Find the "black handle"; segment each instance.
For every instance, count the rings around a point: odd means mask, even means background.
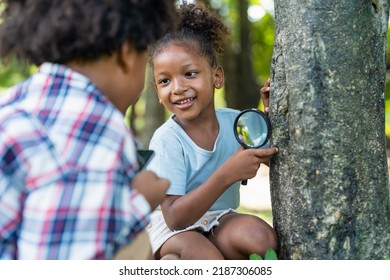
[[[242,181],[241,182],[242,185],[247,185],[247,180],[244,180]]]

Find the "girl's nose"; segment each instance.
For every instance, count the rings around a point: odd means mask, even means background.
[[[175,79],[172,83],[172,94],[178,95],[182,94],[183,90],[183,82],[179,79]]]

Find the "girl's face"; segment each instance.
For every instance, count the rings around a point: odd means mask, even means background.
[[[178,118],[180,122],[196,121],[200,116],[207,116],[207,112],[214,112],[214,87],[220,88],[223,84],[223,71],[221,67],[212,68],[207,59],[198,55],[195,51],[185,47],[172,44],[168,44],[164,49],[155,56],[153,63],[154,72],[153,72],[158,95],[162,104]]]

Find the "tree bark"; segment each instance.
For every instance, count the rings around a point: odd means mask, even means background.
[[[390,256],[390,208],[389,185],[384,127],[384,100],[386,61],[385,57],[388,20],[388,0],[369,1],[365,0],[275,0],[275,16],[276,30],[271,75],[270,117],[273,129],[272,144],[279,147],[279,152],[271,161],[270,175],[272,204],[274,223],[279,239],[278,255],[282,259],[382,259]]]

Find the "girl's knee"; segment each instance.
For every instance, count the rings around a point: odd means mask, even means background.
[[[277,235],[274,229],[270,226],[269,225],[259,224],[256,229],[252,232],[251,236],[249,237],[252,241],[250,246],[254,249],[253,253],[257,253],[263,256],[268,249],[271,249],[276,250],[278,246],[278,242]]]
[[[256,216],[241,214],[235,214],[228,217],[217,227],[215,236],[211,238],[216,245],[228,259],[247,259],[251,254],[256,253],[263,256],[268,249],[272,249],[276,250],[278,245],[276,232],[274,230],[270,225],[258,217]]]
[[[261,219],[255,216],[246,216],[245,221],[235,235],[235,243],[238,248],[242,247],[241,248],[242,252],[246,252],[248,254],[256,253],[263,256],[268,249],[272,249],[276,250],[278,245],[277,235],[274,229],[267,223]]]
[[[268,249],[272,249],[276,250],[278,246],[278,240],[277,235],[273,228],[271,228],[265,232],[264,235],[265,243],[268,244]]]

